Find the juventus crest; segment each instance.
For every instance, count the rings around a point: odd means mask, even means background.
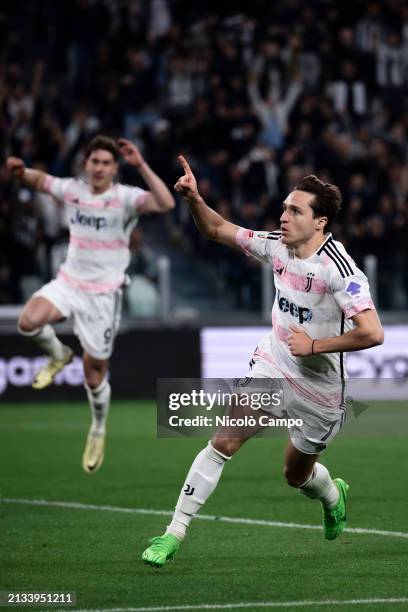
[[[314,273],[312,272],[308,272],[307,275],[305,288],[305,292],[310,292],[312,284],[312,281],[314,277]]]

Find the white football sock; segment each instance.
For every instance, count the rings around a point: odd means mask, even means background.
[[[84,384],[87,394],[91,410],[92,418],[90,433],[97,436],[100,435],[104,435],[106,430],[106,422],[110,405],[111,392],[111,388],[108,381],[105,377],[98,387],[92,390],[86,383]]]
[[[56,360],[60,360],[64,358],[66,353],[66,348],[57,337],[52,326],[47,324],[43,327],[30,332],[22,331],[19,327],[18,331],[24,336],[28,337],[44,351],[47,355]]]
[[[191,467],[186,479],[179,497],[171,523],[166,529],[166,533],[170,533],[175,536],[180,540],[184,538],[186,530],[194,516],[210,496],[216,487],[220,478],[224,465],[230,458],[217,451],[209,441],[207,446],[197,455]]]
[[[339,499],[339,492],[331,477],[329,472],[325,466],[319,463],[315,463],[312,473],[308,480],[299,487],[300,492],[311,498],[320,500],[324,506],[330,507],[334,507],[337,503]]]

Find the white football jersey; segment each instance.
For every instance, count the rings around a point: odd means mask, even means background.
[[[106,192],[94,195],[85,181],[72,178],[61,179],[47,175],[43,189],[66,206],[70,237],[66,260],[60,267],[57,278],[74,287],[90,293],[111,293],[125,283],[125,271],[130,261],[129,240],[132,230],[137,223],[149,192],[137,187],[114,183]]]
[[[300,259],[281,241],[281,231],[267,232],[256,232],[240,228],[237,233],[237,243],[244,252],[272,266],[276,292],[272,313],[271,355],[285,376],[290,378],[327,377],[335,379],[339,376],[346,377],[343,353],[325,353],[307,357],[296,357],[291,354],[287,342],[291,324],[303,328],[311,338],[316,339],[337,336],[355,327],[351,317],[366,309],[374,309],[367,278],[347,253],[342,244],[334,240],[331,234],[327,235],[325,241],[315,253],[306,259]]]

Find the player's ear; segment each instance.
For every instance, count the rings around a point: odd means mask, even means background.
[[[328,222],[328,218],[324,216],[318,218],[318,222],[317,225],[318,229],[324,229]]]

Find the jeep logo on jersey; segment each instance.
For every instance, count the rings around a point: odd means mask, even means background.
[[[287,298],[279,296],[278,300],[278,304],[279,308],[282,312],[289,312],[294,317],[298,319],[300,324],[311,321],[312,317],[312,310],[306,307],[303,307],[289,301]]]
[[[360,293],[361,285],[357,283],[353,282],[350,282],[346,290],[347,293],[354,297]]]
[[[86,215],[82,213],[77,210],[74,216],[69,219],[72,224],[77,224],[89,227],[93,227],[97,230],[107,227],[108,223],[105,217],[98,217],[91,215]]]

